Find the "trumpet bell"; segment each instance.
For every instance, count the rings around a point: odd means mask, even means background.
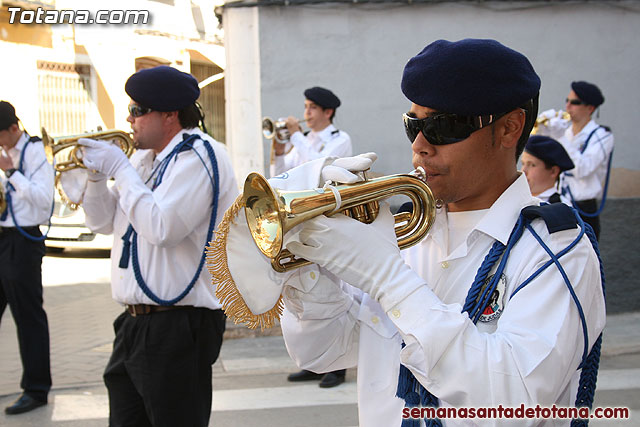
[[[284,234],[282,226],[283,220],[280,216],[280,211],[278,201],[278,196],[264,177],[256,173],[251,173],[246,180],[243,196],[245,209],[245,213],[250,231],[259,250],[266,256],[273,259],[282,249],[283,239]]]
[[[413,204],[413,212],[399,214],[395,216],[397,238],[399,247],[403,249],[418,243],[426,234],[435,220],[436,202],[427,184],[418,176],[409,174],[391,175],[353,184],[337,185],[334,190],[340,193],[340,206],[332,190],[316,189],[300,191],[284,191],[274,190],[263,176],[257,173],[252,173],[246,179],[242,199],[248,226],[255,244],[263,254],[272,259],[272,267],[279,273],[308,264],[308,261],[295,258],[291,253],[283,249],[283,239],[285,234],[297,225],[314,217],[324,214],[329,216],[341,212],[362,222],[369,223],[375,219],[379,210],[378,201],[396,194],[403,194],[409,197]]]

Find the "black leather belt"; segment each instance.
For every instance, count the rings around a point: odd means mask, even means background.
[[[133,305],[126,305],[126,310],[131,316],[135,317],[139,315],[144,315],[178,309],[190,308],[193,306],[162,306],[156,305],[138,304]]]

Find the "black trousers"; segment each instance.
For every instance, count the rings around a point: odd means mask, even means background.
[[[595,213],[598,208],[598,204],[596,199],[588,199],[590,200],[578,201],[575,202],[582,212],[583,211],[587,213]],[[593,228],[597,240],[599,241],[600,229],[600,225],[599,216],[591,217],[586,216],[581,214],[581,218]]]
[[[47,316],[43,308],[43,295],[41,266],[45,250],[44,243],[29,240],[13,228],[1,228],[0,233],[0,320],[8,304],[16,325],[23,371],[20,385],[26,394],[37,400],[46,402],[51,385],[50,360],[50,342]],[[25,231],[34,236],[41,236],[38,227],[26,227]]]
[[[112,353],[103,377],[108,390],[110,411],[109,422],[110,427],[174,426],[207,427],[211,413],[212,393],[212,365],[218,357],[225,328],[225,316],[222,310],[189,307],[132,317],[127,311],[114,320],[115,339]]]

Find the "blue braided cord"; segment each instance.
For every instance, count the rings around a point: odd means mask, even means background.
[[[588,226],[579,216],[575,210],[574,212],[580,228],[580,232],[578,236],[567,247],[556,254],[556,257],[559,259],[571,250],[580,240],[585,233],[585,226]],[[520,290],[526,286],[551,264],[555,261],[551,259],[543,265],[513,291],[509,298],[510,299],[514,297]]]
[[[40,237],[33,236],[27,233],[17,222],[12,204],[11,192],[16,190],[10,182],[8,184],[6,193],[7,209],[10,214],[17,231],[23,236],[29,240],[38,242],[39,241],[44,241],[47,237],[51,227],[51,218],[55,204],[55,197],[53,198],[48,218],[47,231]],[[21,151],[18,171],[23,174],[23,165],[26,148],[31,141],[33,140],[29,139]],[[1,220],[5,220],[7,216],[7,211],[5,211],[0,218]],[[41,168],[44,163],[43,161],[34,173]]]
[[[485,288],[481,297],[474,308],[469,314],[474,316],[472,318],[474,325],[478,321],[483,310],[486,306],[489,298],[495,290],[504,270],[509,254],[522,235],[524,228],[525,221],[524,217],[520,215],[509,238],[504,252],[497,269],[489,285]],[[471,286],[482,286],[482,283],[478,284],[474,284]]]
[[[531,226],[530,224],[526,224],[527,228],[540,245],[548,254],[560,273],[577,308],[582,326],[583,332],[584,345],[583,354],[580,366],[577,368],[580,369],[585,361],[588,354],[589,342],[585,315],[580,302],[570,281],[568,278],[564,269],[560,263],[557,257],[549,247],[544,243],[540,237]]]
[[[138,260],[137,241],[137,232],[131,228],[132,264],[133,271],[138,285],[145,295],[150,299],[159,305],[169,306],[175,304],[184,298],[191,290],[199,277],[203,267],[206,255],[204,249],[196,272],[194,276],[183,292],[173,299],[165,300],[158,297],[146,284],[141,274]],[[212,180],[213,189],[212,210],[205,245],[211,240],[217,216],[217,203],[219,195],[219,185],[215,185]],[[203,139],[203,143],[212,164],[213,176],[215,183],[219,183],[219,176],[217,162],[214,151],[209,143]],[[193,149],[193,145],[187,145],[192,142],[199,135],[192,135],[184,140],[174,148],[170,154],[163,162],[168,164],[171,158],[176,155],[186,145]],[[154,188],[161,184],[166,166],[159,170],[158,178],[154,184]],[[202,157],[198,156],[207,170]],[[129,228],[123,239],[129,231]]]
[[[600,334],[583,366],[579,381],[579,385],[575,403],[575,407],[585,407],[592,408],[596,387],[602,339],[602,334]],[[598,259],[600,266],[601,281],[603,294],[606,299],[604,270],[595,233],[589,224],[585,224],[586,233],[593,247]],[[588,419],[574,419],[571,423],[571,427],[580,427],[588,425]]]
[[[119,268],[125,269],[128,268],[129,260],[130,256],[131,236],[134,230],[131,224],[129,224],[125,233],[121,238],[123,242],[123,248],[120,259],[119,264]]]
[[[577,205],[570,190],[569,186],[564,187],[562,192],[565,194],[565,189],[568,194],[571,200],[573,207],[580,212],[580,214],[586,217],[596,217],[600,215],[604,208],[607,194],[608,190],[612,159],[613,151],[612,151],[609,157],[608,161],[607,170],[603,192],[602,201],[599,207],[595,213],[588,213],[581,210]]]
[[[479,283],[484,283],[488,274],[491,270],[506,248],[500,241],[496,241],[487,255],[476,274],[474,281],[469,291],[462,311],[469,313],[473,308],[480,292],[482,286],[473,286]]]

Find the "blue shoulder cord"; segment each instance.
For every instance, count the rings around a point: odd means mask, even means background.
[[[212,205],[212,210],[205,245],[211,240],[217,214],[217,208],[219,192],[219,178],[217,162],[214,151],[210,144],[198,135],[191,135],[183,134],[183,141],[178,144],[171,152],[156,168],[152,173],[150,179],[158,172],[153,185],[152,192],[161,184],[163,176],[170,161],[174,157],[177,162],[177,154],[190,148],[198,156],[209,176],[213,191]],[[196,272],[194,276],[183,292],[173,299],[165,300],[158,297],[147,285],[142,276],[138,259],[137,244],[137,233],[130,224],[122,237],[123,243],[123,250],[119,265],[120,268],[127,268],[131,246],[131,250],[132,268],[138,285],[147,297],[159,305],[167,306],[174,305],[185,297],[191,290],[199,277],[204,265],[205,257],[204,249]],[[209,173],[208,169],[204,161],[193,147],[193,141],[198,138],[202,139],[212,166],[213,177]]]
[[[9,181],[6,193],[7,209],[2,215],[0,219],[5,220],[8,211],[18,232],[29,240],[38,242],[39,241],[44,241],[47,237],[49,231],[51,227],[51,218],[55,204],[55,200],[52,201],[51,209],[49,215],[47,232],[43,235],[39,237],[37,236],[33,236],[28,233],[18,224],[13,210],[11,192],[15,190],[12,184]],[[17,170],[21,173],[23,173],[23,166],[26,149],[29,143],[41,141],[41,139],[36,137],[30,137],[21,150],[19,165]]]
[[[588,213],[583,211],[578,207],[576,202],[572,194],[569,185],[565,186],[562,190],[562,194],[568,194],[570,198],[571,202],[573,206],[582,216],[591,218],[599,216],[603,209],[605,205],[609,182],[611,167],[613,151],[612,150],[609,157],[607,166],[607,170],[603,192],[602,201],[598,209],[593,213]],[[602,126],[600,126],[591,132],[580,151],[581,155],[585,151],[591,138],[599,128],[605,128]],[[568,176],[573,176],[572,172],[564,172]]]
[[[557,266],[577,307],[583,329],[584,347],[582,361],[578,368],[582,368],[575,405],[577,407],[592,407],[595,391],[599,363],[602,334],[597,339],[588,355],[588,336],[585,317],[580,303],[564,270],[558,259],[570,251],[586,233],[598,257],[603,290],[605,285],[603,268],[595,235],[591,227],[583,222],[578,213],[573,211],[581,231],[574,241],[556,255],[552,252],[530,225],[530,221],[521,214],[509,238],[506,246],[497,240],[493,245],[478,271],[468,294],[462,312],[467,312],[471,320],[476,323],[488,302],[488,298],[494,291],[505,267],[509,253],[521,236],[525,227],[530,231],[539,243],[552,258],[535,272],[512,293],[511,298],[553,263]],[[396,396],[406,401],[406,407],[439,407],[438,399],[422,386],[408,368],[401,364],[397,391]],[[491,280],[479,298],[478,295],[487,279],[487,275],[501,256],[502,258]],[[402,427],[419,427],[420,419],[402,419]],[[424,419],[426,427],[442,426],[442,422],[437,419]],[[588,420],[574,419],[571,424],[572,427],[579,427],[588,425]]]

